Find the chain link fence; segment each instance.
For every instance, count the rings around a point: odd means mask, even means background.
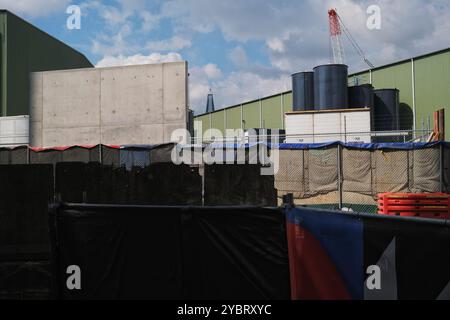
[[[402,144],[368,145],[334,144],[319,148],[309,145],[291,145],[287,148],[280,149],[280,161],[279,170],[275,177],[275,186],[277,190],[279,204],[283,195],[292,193],[296,204],[298,205],[372,213],[377,213],[377,197],[379,193],[390,192],[422,193],[441,192],[449,192],[450,170],[450,146],[446,143],[416,144]]]

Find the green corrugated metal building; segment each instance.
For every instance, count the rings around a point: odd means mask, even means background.
[[[0,10],[0,28],[1,44],[0,52],[1,56],[0,75],[0,99],[1,103],[0,110],[0,116],[28,115],[29,93],[29,72],[79,68],[94,67],[85,56],[62,42],[42,31],[10,12],[5,10]]]
[[[450,140],[450,48],[420,56],[349,75],[349,85],[371,83],[375,89],[396,88],[400,90],[400,120],[401,129],[422,129],[422,121],[426,129],[429,117],[431,120],[431,128],[433,124],[433,112],[442,108],[446,109],[446,139]],[[195,117],[195,121],[201,121],[203,133],[210,128],[225,129],[239,129],[260,128],[283,129],[284,125],[283,120],[284,112],[292,111],[292,91],[282,93],[221,109],[209,114],[200,115]]]

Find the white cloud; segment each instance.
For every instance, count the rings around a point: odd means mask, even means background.
[[[71,0],[42,0],[38,1],[34,0],[0,0],[0,8],[8,10],[16,14],[35,18],[36,17],[48,16],[48,15],[59,12],[62,15],[66,15],[65,11]]]
[[[117,0],[111,4],[105,4],[97,0],[89,0],[80,4],[82,10],[82,14],[86,16],[91,12],[95,12],[101,20],[104,26],[100,32],[96,34],[92,41],[91,52],[98,55],[108,56],[123,55],[129,55],[140,52],[144,49],[142,43],[137,42],[135,36],[150,32],[159,25],[160,20],[160,16],[147,9],[148,3],[144,0]],[[171,51],[177,49],[168,49],[164,51]],[[157,52],[163,50],[153,50]]]
[[[208,79],[217,79],[221,77],[222,77],[222,72],[218,67],[216,64],[208,64],[203,67],[203,71],[204,71]]]
[[[405,0],[401,1],[381,0],[327,0],[323,1],[309,0],[266,0],[227,1],[215,0],[164,0],[160,12],[151,12],[145,9],[145,0],[117,0],[127,17],[124,22],[117,17],[113,9],[102,17],[111,21],[111,28],[117,21],[115,36],[105,37],[99,36],[93,49],[100,54],[128,57],[137,52],[142,52],[142,44],[132,45],[128,38],[143,30],[154,30],[163,19],[168,19],[173,27],[172,31],[176,36],[160,41],[153,41],[144,46],[151,51],[161,52],[181,50],[192,45],[190,40],[195,33],[208,33],[216,30],[222,33],[226,41],[233,41],[235,47],[227,53],[227,57],[234,65],[235,71],[228,74],[224,73],[217,64],[219,60],[204,65],[191,68],[190,91],[192,106],[203,112],[206,96],[210,87],[215,91],[217,106],[224,106],[282,91],[290,88],[290,74],[297,71],[310,70],[316,65],[330,62],[328,19],[327,10],[332,7],[337,9],[344,22],[367,56],[376,66],[439,49],[449,46],[448,34],[450,30],[450,2],[446,0]],[[382,30],[368,30],[366,26],[367,15],[366,8],[374,3],[381,7],[382,23]],[[351,72],[367,68],[348,41],[344,37],[343,42]],[[268,65],[260,65],[252,61],[254,55],[247,46],[248,42],[263,44],[263,49],[269,60]],[[143,29],[120,33],[120,27],[131,22]]]
[[[179,36],[175,36],[167,40],[149,42],[147,46],[149,50],[154,51],[176,51],[191,46],[191,41],[188,39]]]
[[[246,66],[248,63],[248,57],[246,51],[240,46],[238,46],[233,49],[232,49],[228,55],[229,59],[237,66]]]
[[[138,49],[138,47],[129,43],[127,39],[133,32],[133,27],[129,24],[124,24],[117,33],[111,36],[105,33],[99,34],[97,38],[92,41],[92,46],[91,51],[96,54],[105,55],[110,55],[127,54],[134,51]]]
[[[159,25],[160,21],[160,16],[144,10],[140,12],[140,16],[142,20],[142,24],[141,29],[142,32],[149,32],[151,31]]]
[[[310,69],[316,64],[330,61],[327,10],[332,7],[337,9],[344,22],[368,57],[376,66],[449,46],[448,36],[450,25],[450,2],[446,0],[405,0],[401,1],[381,0],[328,0],[324,1],[308,0],[303,1],[287,0],[271,0],[263,2],[259,0],[233,1],[205,0],[168,0],[163,4],[162,16],[171,18],[179,30],[191,30],[195,32],[210,32],[216,29],[221,31],[226,39],[244,43],[251,40],[258,40],[266,43],[272,66],[291,72],[301,69]],[[367,30],[366,23],[368,16],[366,12],[367,7],[374,4],[381,6],[382,30]],[[347,61],[353,71],[367,67],[348,41],[344,38]],[[381,55],[382,51],[388,55]]]
[[[107,56],[100,60],[96,65],[96,67],[100,67],[123,66],[130,65],[149,64],[171,62],[177,62],[183,60],[180,54],[171,52],[167,54],[155,53],[149,55],[135,54],[137,55],[127,56],[120,55],[118,56]]]
[[[251,71],[243,71],[233,72],[225,77],[222,72],[215,71],[212,75],[209,70],[216,69],[217,66],[209,64],[201,67],[194,67],[190,69],[190,104],[192,109],[198,114],[205,113],[206,97],[211,87],[215,97],[216,108],[224,107],[276,93],[290,89],[290,75],[278,75],[274,77],[267,77]]]

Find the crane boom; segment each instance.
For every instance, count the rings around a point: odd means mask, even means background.
[[[341,18],[337,13],[336,9],[330,9],[328,12],[329,17],[330,29],[330,39],[331,47],[333,55],[333,63],[345,63],[344,50],[341,41],[341,36],[343,32],[345,35],[363,61],[371,68],[374,68],[374,66],[366,57],[363,51],[344,24]]]
[[[328,12],[329,17],[330,35],[331,46],[333,58],[332,62],[337,64],[341,64],[345,63],[345,55],[341,40],[342,31],[341,30],[339,20],[337,13],[335,9],[330,9]]]

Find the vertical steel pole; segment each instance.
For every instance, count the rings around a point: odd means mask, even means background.
[[[444,175],[444,168],[443,161],[444,155],[443,142],[440,142],[440,155],[439,159],[440,173],[440,192],[444,192],[444,183],[443,179]]]
[[[103,144],[99,144],[99,160],[101,165],[103,165]]]
[[[284,102],[283,93],[281,93],[281,98],[280,109],[281,107],[280,113],[281,111],[281,117],[282,129],[285,129],[284,118]]]
[[[342,157],[341,146],[342,145],[338,144],[337,149],[337,162],[338,180],[338,184],[339,204],[339,210],[342,210],[343,206],[343,200],[342,181],[342,172],[341,174],[342,168]]]
[[[259,102],[259,106],[260,122],[260,128],[263,128],[263,122],[262,107],[262,101],[260,98]]]
[[[411,76],[412,96],[412,101],[413,107],[412,105],[413,117],[413,131],[414,131],[413,135],[413,139],[416,139],[416,129],[417,131],[416,124],[416,115],[417,117],[416,110],[416,100],[415,81],[415,68],[414,59],[411,59]]]

